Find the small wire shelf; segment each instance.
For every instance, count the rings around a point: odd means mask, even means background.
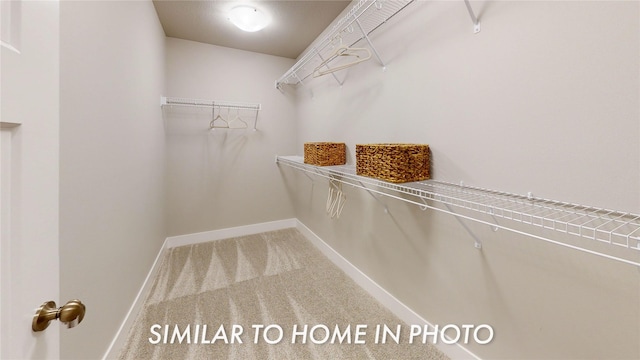
[[[532,237],[556,244],[640,267],[640,262],[594,250],[586,247],[563,242],[531,232],[519,230],[505,223],[492,222],[483,218],[504,219],[587,239],[614,247],[629,249],[636,257],[640,252],[640,215],[612,210],[532,197],[432,180],[400,184],[396,184],[356,175],[355,167],[351,165],[331,166],[321,167],[305,164],[301,156],[277,156],[277,163],[326,178],[338,181],[386,196],[447,213],[452,215]],[[454,211],[463,209],[472,215],[464,215]],[[489,215],[481,218],[478,214]],[[443,204],[444,208],[434,205]],[[412,196],[407,197],[399,194]]]
[[[250,127],[249,123],[252,122],[245,116],[247,112],[255,112],[255,117],[253,117],[253,131],[257,130],[257,121],[259,112],[261,109],[261,104],[257,103],[245,103],[224,101],[212,100],[195,99],[171,97],[161,97],[161,106],[170,108],[174,106],[184,107],[207,108],[212,109],[210,125],[210,129],[215,129],[219,128],[226,129],[246,129]],[[226,115],[220,110],[227,109]],[[236,113],[230,113],[230,110],[234,110]]]
[[[261,110],[261,104],[255,103],[247,103],[212,100],[195,99],[172,97],[161,97],[161,106],[181,106],[198,107],[221,108],[254,110],[257,111]]]

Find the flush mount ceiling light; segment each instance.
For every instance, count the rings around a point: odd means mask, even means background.
[[[269,17],[264,13],[254,7],[242,5],[233,8],[229,11],[228,18],[232,23],[243,31],[252,32],[258,31],[266,27],[270,21]]]

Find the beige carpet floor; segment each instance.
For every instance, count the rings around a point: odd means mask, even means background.
[[[392,359],[447,359],[444,355],[432,345],[418,342],[408,344],[409,327],[356,284],[322,254],[294,228],[237,238],[174,248],[164,252],[158,273],[149,295],[130,332],[126,343],[120,354],[119,359]],[[401,326],[398,344],[389,335],[383,345],[381,335],[376,344],[376,329],[377,325],[386,326],[394,332]],[[265,341],[263,327],[256,342],[254,325],[270,326]],[[183,343],[176,337],[171,341],[176,324]],[[358,324],[365,335],[355,336]],[[232,337],[233,325],[241,334]],[[294,324],[300,334],[294,338]],[[306,343],[302,343],[303,337],[306,333]],[[204,325],[208,328],[203,337]],[[281,328],[282,340],[278,341]],[[330,330],[327,334],[323,326]]]

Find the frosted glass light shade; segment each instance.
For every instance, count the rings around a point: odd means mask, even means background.
[[[231,22],[243,31],[252,32],[258,31],[264,28],[269,24],[270,20],[266,14],[253,7],[247,6],[238,6],[231,9],[228,15]]]

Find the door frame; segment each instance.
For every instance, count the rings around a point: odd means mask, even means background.
[[[1,122],[0,125],[0,294],[10,294],[11,291],[9,281],[11,274],[10,268],[11,236],[11,215],[10,217],[12,203],[11,198],[12,160],[12,143],[13,129],[20,124],[14,124]],[[8,314],[11,306],[10,302],[11,297],[6,295],[0,298],[0,358],[6,358],[6,345],[2,346],[8,343],[6,323],[10,321]]]
[[[5,209],[10,206],[10,198],[8,197],[10,190],[7,179],[10,177],[8,159],[10,160],[10,131],[0,127],[0,294],[6,294],[7,288],[5,278],[8,277],[8,240],[10,232],[8,217],[8,211]],[[0,358],[4,358],[3,345],[6,342],[5,337],[4,322],[7,318],[5,314],[7,305],[8,297],[4,297],[0,296]]]

